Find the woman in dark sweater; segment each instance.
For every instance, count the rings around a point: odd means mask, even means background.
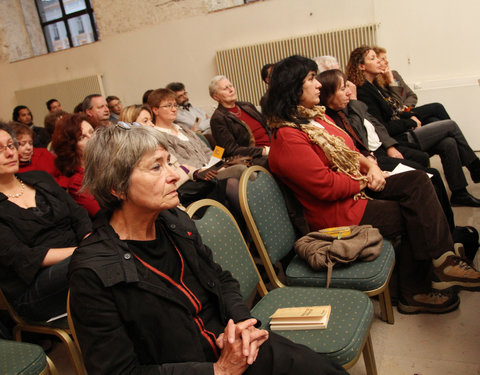
[[[48,173],[41,171],[32,171],[18,174],[18,152],[10,128],[0,122],[0,244],[0,285],[7,298],[21,316],[34,320],[42,321],[66,312],[66,299],[68,287],[66,274],[70,257],[78,244],[91,230],[91,224],[86,211],[75,203],[71,198],[53,179]]]

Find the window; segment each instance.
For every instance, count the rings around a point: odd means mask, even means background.
[[[98,40],[98,35],[93,10],[89,0],[35,0],[47,47],[49,52],[57,51],[85,44],[91,43]]]

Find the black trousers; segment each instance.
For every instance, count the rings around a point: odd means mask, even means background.
[[[249,375],[266,375],[270,374],[275,375],[312,375],[316,374],[321,375],[346,375],[348,374],[344,368],[330,359],[325,355],[317,353],[305,346],[297,344],[270,331],[268,340],[261,346],[256,360],[247,370],[244,374]]]
[[[433,122],[437,121],[451,119],[443,105],[439,103],[430,103],[424,105],[413,108],[412,111],[415,115],[424,125]]]
[[[422,171],[411,171],[389,177],[383,191],[379,192],[367,190],[367,194],[374,199],[368,202],[360,224],[369,224],[378,228],[384,237],[388,239],[396,239],[399,235],[401,239],[399,246],[396,250],[397,261],[396,265],[398,276],[400,294],[405,296],[425,292],[431,290],[431,276],[432,258],[437,258],[445,252],[453,249],[453,243],[448,224],[428,176]]]

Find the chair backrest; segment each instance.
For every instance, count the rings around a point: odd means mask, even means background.
[[[289,253],[292,249],[296,239],[295,230],[290,220],[284,198],[279,187],[273,177],[265,168],[258,166],[254,166],[245,170],[240,180],[239,192],[241,209],[250,233],[263,262],[270,280],[273,283],[278,287],[284,285],[279,281],[271,264],[277,263]],[[257,173],[256,179],[250,180],[252,173]]]
[[[229,270],[232,274],[240,283],[240,289],[244,300],[248,299],[256,289],[262,296],[266,294],[266,288],[260,276],[239,228],[234,218],[227,208],[218,202],[210,199],[205,199],[192,203],[186,210],[190,217],[194,219],[196,226],[202,238],[203,243],[209,247],[212,251],[215,262],[221,265],[223,269]],[[200,210],[205,212],[201,218],[194,217],[195,213]]]
[[[79,342],[77,337],[73,320],[71,313],[70,300],[70,291],[69,289],[67,296],[67,306],[66,304],[67,310],[67,314],[68,324],[70,328],[71,334],[73,338],[74,342],[79,353],[81,354],[81,350]]]

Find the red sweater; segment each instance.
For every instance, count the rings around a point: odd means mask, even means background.
[[[95,199],[90,193],[86,192],[79,192],[82,187],[82,183],[84,174],[84,168],[78,168],[72,176],[68,177],[61,175],[56,179],[58,183],[61,187],[65,188],[75,201],[77,203],[85,208],[92,219],[100,209],[98,202]]]
[[[272,172],[280,178],[293,192],[302,205],[311,230],[316,230],[329,227],[359,224],[365,210],[367,201],[363,199],[354,200],[353,196],[360,191],[360,183],[343,173],[333,171],[328,160],[320,147],[311,143],[306,133],[292,127],[284,127],[277,130],[276,134],[272,138],[271,147],[269,155],[269,166]],[[342,137],[349,148],[356,150],[352,140],[347,134],[335,127],[323,121],[317,120],[330,134]]]
[[[55,156],[45,148],[34,148],[34,149],[30,164],[26,166],[19,166],[19,173],[30,171],[39,170],[44,171],[55,177],[59,176],[60,174],[54,163],[55,159]]]

